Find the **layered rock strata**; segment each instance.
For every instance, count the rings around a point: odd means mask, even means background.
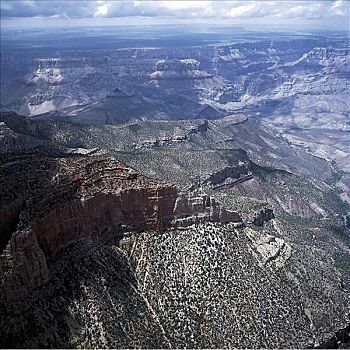
[[[100,240],[112,236],[122,236],[125,231],[161,230],[167,228],[185,226],[204,221],[234,222],[238,225],[242,224],[240,216],[234,212],[227,211],[211,198],[201,193],[180,193],[175,185],[165,182],[151,181],[120,162],[104,157],[70,157],[66,158],[32,157],[10,157],[0,167],[3,178],[1,185],[4,195],[1,202],[0,213],[4,227],[1,235],[3,252],[0,256],[1,290],[0,309],[19,313],[25,306],[24,299],[31,290],[43,284],[49,279],[48,260],[56,256],[62,248],[72,243],[87,238]],[[11,173],[21,174],[22,178],[12,182]],[[22,208],[13,203],[25,203]]]

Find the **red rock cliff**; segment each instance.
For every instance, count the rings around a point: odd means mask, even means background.
[[[17,192],[15,201],[28,199],[26,206],[17,217],[19,223],[16,230],[12,234],[6,247],[0,256],[1,288],[4,292],[0,295],[0,301],[7,310],[10,304],[13,313],[23,308],[21,301],[32,289],[46,282],[50,278],[46,260],[55,256],[61,249],[69,244],[91,236],[98,237],[104,235],[117,235],[127,231],[157,230],[172,226],[185,226],[199,220],[226,221],[241,222],[238,214],[227,211],[208,196],[179,193],[176,187],[170,183],[153,181],[143,176],[119,162],[108,158],[100,157],[76,157],[55,159],[54,164],[52,158],[42,157],[26,164],[25,170],[30,166],[31,171],[26,173],[22,170],[23,179],[17,179],[16,183],[26,183],[23,188],[9,189]],[[14,199],[11,193],[1,204],[1,208],[10,207]],[[28,162],[26,158],[11,162],[13,167],[22,167],[21,161]],[[13,223],[16,218],[14,211],[10,211]],[[11,180],[6,184],[11,188]],[[34,180],[28,184],[28,178]],[[7,175],[12,173],[7,168]]]

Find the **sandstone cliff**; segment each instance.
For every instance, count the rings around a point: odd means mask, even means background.
[[[152,181],[119,162],[106,157],[70,157],[66,158],[32,157],[9,158],[1,167],[3,178],[1,185],[3,195],[0,212],[2,222],[0,270],[4,277],[1,282],[1,309],[19,312],[26,306],[23,302],[29,291],[49,280],[48,259],[55,257],[63,247],[86,238],[99,240],[113,236],[122,237],[124,233],[129,231],[160,230],[172,227],[187,226],[197,222],[208,221],[241,223],[241,218],[237,213],[227,211],[212,199],[201,193],[180,193],[175,185],[165,182]],[[12,182],[10,176],[14,173],[20,174],[21,181]]]

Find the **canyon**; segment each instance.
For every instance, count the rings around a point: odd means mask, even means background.
[[[215,27],[204,33],[193,28],[195,35],[159,32],[146,27],[141,29],[143,41],[137,28],[125,27],[126,35],[109,28],[27,32],[6,30],[2,32],[1,69],[0,161],[0,346],[14,348],[332,348],[347,347],[350,309],[350,238],[346,218],[350,210],[349,140],[349,53],[348,36],[340,32],[315,34],[259,32]]]
[[[340,199],[333,195],[332,169],[328,163],[309,154],[302,149],[294,150],[284,141],[241,114],[220,120],[168,121],[142,121],[113,126],[82,125],[63,121],[38,121],[11,113],[1,113],[1,228],[1,338],[5,346],[60,347],[142,347],[231,346],[316,346],[329,338],[347,322],[343,307],[347,304],[350,281],[346,266],[349,249],[343,219],[336,214],[345,210]],[[231,303],[245,318],[229,311],[226,302]],[[224,318],[227,330],[218,338],[222,324]],[[287,319],[289,332],[280,335]],[[320,283],[327,283],[327,289],[321,288]],[[248,337],[250,331],[258,336]],[[219,291],[222,299],[215,298]]]
[[[107,124],[112,125],[133,120],[171,120],[205,118],[216,119],[235,113],[243,113],[252,118],[260,120],[294,145],[303,147],[316,156],[335,161],[342,170],[348,171],[349,157],[350,152],[347,141],[349,129],[349,102],[348,85],[349,47],[346,35],[336,34],[331,36],[311,35],[244,34],[244,40],[235,32],[237,39],[232,43],[199,45],[195,46],[116,48],[101,39],[105,46],[101,53],[89,48],[77,51],[69,49],[60,50],[58,56],[50,56],[52,50],[44,47],[35,53],[28,48],[20,59],[14,48],[1,50],[1,110],[42,118],[64,118],[78,123]],[[17,72],[13,73],[14,59]]]

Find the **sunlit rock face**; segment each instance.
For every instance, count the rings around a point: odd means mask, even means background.
[[[46,261],[56,256],[65,246],[86,239],[105,239],[112,235],[121,238],[124,232],[132,231],[161,230],[170,227],[185,227],[196,222],[210,221],[221,222],[234,222],[241,226],[242,220],[238,214],[226,210],[213,199],[200,193],[196,194],[180,193],[175,186],[165,182],[158,182],[148,179],[121,163],[111,159],[102,157],[88,158],[80,157],[56,158],[23,156],[18,159],[12,158],[15,164],[11,163],[11,156],[2,165],[2,190],[3,196],[0,213],[2,218],[1,250],[0,263],[2,274],[6,277],[1,280],[2,294],[2,307],[17,312],[21,310],[24,299],[31,290],[45,283],[50,278]],[[19,189],[17,183],[10,176],[15,172],[22,173]]]

